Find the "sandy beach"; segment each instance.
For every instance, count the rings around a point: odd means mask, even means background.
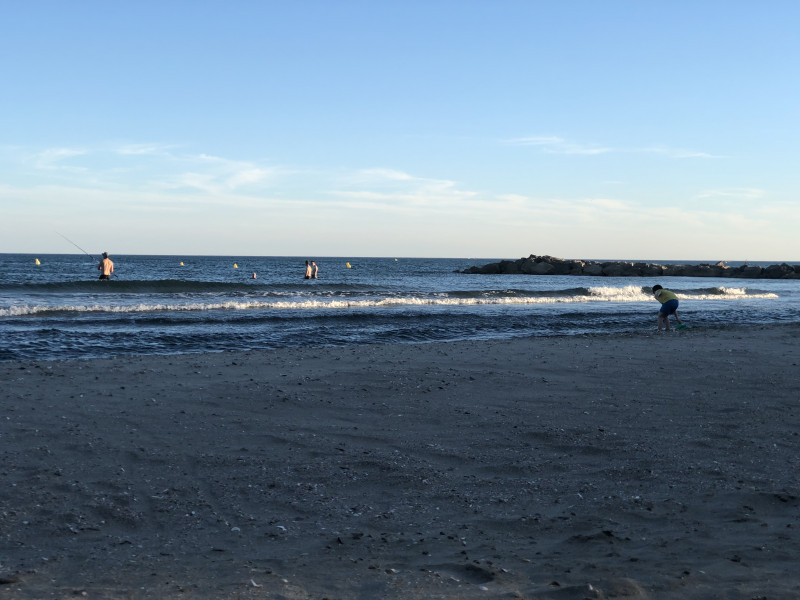
[[[0,428],[0,598],[539,599],[659,598],[800,599],[800,325],[717,330],[352,347],[28,363],[0,363],[2,424]]]

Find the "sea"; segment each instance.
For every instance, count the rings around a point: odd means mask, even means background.
[[[62,360],[134,355],[164,355],[242,350],[375,344],[387,344],[652,331],[656,328],[657,303],[649,290],[656,282],[680,295],[680,316],[691,328],[671,335],[695,335],[707,328],[800,322],[800,280],[663,277],[652,278],[504,275],[466,275],[456,271],[501,260],[497,258],[400,258],[114,255],[115,271],[111,281],[98,281],[98,258],[80,254],[0,254],[0,361]],[[318,279],[304,280],[305,260],[315,260],[319,268]],[[651,261],[663,264],[697,264],[704,261]]]

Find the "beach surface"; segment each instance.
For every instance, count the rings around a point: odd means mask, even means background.
[[[388,345],[0,364],[0,453],[0,598],[512,599],[661,598],[790,599],[800,594],[800,326],[777,326],[407,345]]]

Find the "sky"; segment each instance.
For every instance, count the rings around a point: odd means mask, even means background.
[[[566,258],[800,261],[800,1],[506,0],[262,1],[232,0],[42,1],[4,2],[0,38],[0,252],[76,253],[64,236],[90,253],[192,255],[458,257],[517,258],[534,254]]]

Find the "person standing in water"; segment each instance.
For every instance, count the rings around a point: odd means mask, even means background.
[[[317,278],[318,274],[318,268],[315,262],[312,259],[311,264],[312,272],[311,277],[315,279]]]
[[[110,280],[111,276],[114,271],[114,264],[109,257],[107,252],[103,252],[102,259],[98,265],[97,269],[101,271],[99,278],[101,280]]]
[[[304,279],[310,279],[311,277],[312,272],[312,268],[308,260],[306,260],[305,263],[306,267],[305,271],[305,275]]]

